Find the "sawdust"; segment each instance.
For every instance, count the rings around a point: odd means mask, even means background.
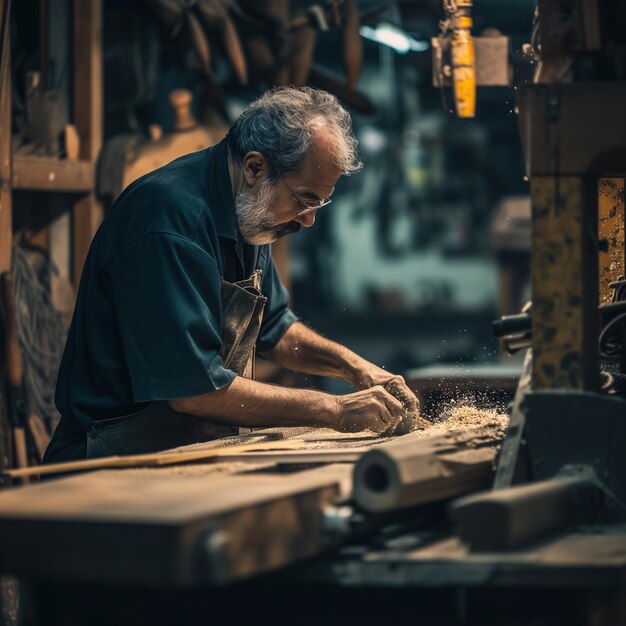
[[[509,421],[509,416],[500,407],[480,408],[465,399],[459,400],[451,400],[446,403],[434,420],[421,420],[420,424],[426,423],[430,425],[426,428],[416,428],[405,436],[421,438],[441,435],[451,430],[464,429],[483,426],[494,426],[504,434]],[[315,429],[308,436],[302,437],[307,443],[302,446],[308,449],[324,449],[360,447],[366,447],[379,444],[389,438],[368,430],[357,433],[346,434],[337,432],[330,429]]]
[[[509,416],[497,408],[478,408],[472,405],[451,403],[445,407],[436,420],[434,420],[432,426],[422,430],[417,430],[412,433],[413,436],[429,437],[444,434],[451,430],[463,429],[484,426],[495,426],[504,433],[509,421]]]

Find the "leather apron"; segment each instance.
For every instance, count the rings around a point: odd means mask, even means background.
[[[104,456],[148,453],[238,434],[238,427],[215,424],[207,420],[174,411],[166,401],[154,401],[138,412],[120,417],[95,421],[87,434],[87,457],[92,458]],[[220,352],[225,368],[233,371],[240,376],[253,377],[255,347],[262,321],[266,300],[260,290],[262,271],[257,269],[248,279],[234,283],[222,280],[221,287],[222,315],[222,327],[221,331],[222,345]]]

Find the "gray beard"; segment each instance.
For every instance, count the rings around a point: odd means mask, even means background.
[[[235,200],[235,210],[240,232],[247,243],[252,245],[259,246],[273,243],[281,237],[300,231],[301,224],[293,221],[278,225],[275,224],[272,207],[275,197],[274,183],[265,180],[257,194],[242,192],[238,194]]]

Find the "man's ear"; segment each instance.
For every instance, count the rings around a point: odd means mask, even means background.
[[[254,186],[259,181],[263,182],[268,177],[270,170],[269,164],[266,158],[259,152],[255,151],[251,151],[244,156],[243,163],[243,175],[246,182],[249,186]]]

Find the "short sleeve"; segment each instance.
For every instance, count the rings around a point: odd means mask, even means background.
[[[257,348],[260,353],[272,349],[280,340],[291,325],[299,319],[289,307],[289,294],[281,281],[273,260],[268,246],[262,246],[259,257],[259,266],[263,271],[262,285],[261,289],[264,296],[268,299],[265,307],[263,319],[257,343]]]
[[[152,233],[124,246],[116,256],[111,272],[112,292],[135,402],[166,400],[203,394],[227,386],[236,376],[235,372],[225,369],[219,353],[221,346],[221,278],[215,258],[189,240],[172,234]]]

